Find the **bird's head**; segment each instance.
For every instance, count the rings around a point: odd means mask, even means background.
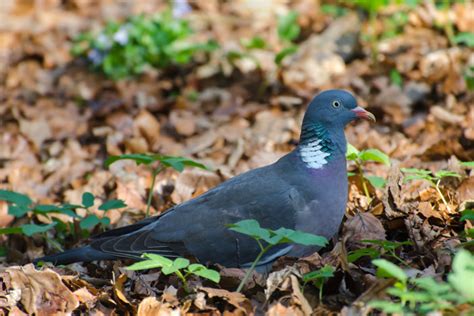
[[[304,117],[303,126],[313,125],[314,124],[321,125],[327,129],[342,128],[350,122],[356,119],[361,118],[375,122],[375,117],[373,114],[358,106],[357,101],[351,93],[343,90],[327,90],[314,97],[309,106]]]

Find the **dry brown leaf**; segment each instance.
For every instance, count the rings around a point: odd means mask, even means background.
[[[171,196],[174,203],[179,204],[192,198],[193,197],[203,193],[220,183],[220,178],[215,173],[205,170],[197,168],[193,168],[191,169],[186,169],[181,173],[179,174],[175,184],[175,189]]]
[[[231,292],[223,289],[218,289],[206,287],[199,287],[198,290],[204,292],[210,299],[214,298],[218,298],[222,299],[227,302],[246,315],[250,315],[254,312],[250,302],[243,294],[235,292]]]
[[[139,130],[140,134],[144,136],[148,141],[151,148],[157,142],[160,136],[160,125],[157,119],[149,112],[143,109],[137,116],[134,121],[134,126]]]
[[[27,313],[32,314],[41,315],[66,314],[70,313],[79,306],[78,298],[63,284],[59,275],[51,269],[47,269],[40,271],[36,270],[33,264],[29,264],[24,266],[17,266],[9,267],[0,272],[1,277],[4,281],[3,288],[5,288],[5,292],[11,294],[16,293],[15,295]]]
[[[159,302],[155,297],[147,297],[140,303],[138,307],[137,316],[165,316],[180,315],[180,308],[172,309],[168,304]]]
[[[350,249],[355,248],[361,245],[360,240],[385,240],[385,230],[382,224],[379,219],[370,213],[361,213],[359,212],[345,222],[343,230],[343,237],[347,244]]]
[[[126,307],[126,309],[135,310],[136,307],[129,301],[124,292],[125,291],[124,287],[124,283],[126,282],[128,278],[126,274],[121,274],[115,281],[113,285],[114,296],[116,297],[116,302]]]
[[[292,306],[287,307],[282,304],[279,302],[275,304],[270,306],[266,314],[268,316],[300,316],[304,315],[302,311]]]
[[[97,302],[97,297],[88,290],[87,288],[83,287],[73,292],[73,293],[81,304],[85,304],[88,309],[90,309],[94,307],[96,300]]]

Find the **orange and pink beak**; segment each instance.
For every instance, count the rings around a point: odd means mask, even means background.
[[[374,122],[376,122],[376,119],[374,115],[370,112],[366,110],[359,106],[358,106],[350,111],[354,112],[357,117],[360,118]]]

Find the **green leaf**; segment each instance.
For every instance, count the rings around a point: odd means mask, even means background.
[[[5,228],[0,228],[0,235],[7,234],[19,234],[23,232],[22,228],[20,227],[9,227]]]
[[[363,161],[373,161],[382,163],[388,166],[390,166],[390,158],[384,153],[377,149],[366,149],[368,150],[364,150],[359,154],[359,158]]]
[[[463,162],[459,163],[461,164],[461,166],[469,168],[472,168],[470,169],[474,168],[474,161],[471,161],[467,162]]]
[[[118,199],[113,199],[105,202],[101,205],[100,205],[98,209],[103,211],[107,211],[113,209],[117,209],[127,207],[126,203],[122,200]]]
[[[92,228],[101,223],[101,219],[96,216],[95,214],[92,214],[87,216],[80,221],[79,225],[81,229],[88,229]]]
[[[284,58],[295,53],[298,49],[298,47],[296,46],[291,46],[284,48],[279,52],[276,54],[274,62],[278,65],[280,65]]]
[[[277,24],[277,31],[280,39],[286,41],[290,42],[297,38],[300,32],[300,28],[297,21],[298,17],[298,13],[295,11],[291,11],[286,15],[282,15],[278,17]]]
[[[93,194],[89,192],[84,192],[82,196],[82,205],[86,208],[92,207],[94,204],[94,200],[95,198]]]
[[[371,262],[380,269],[378,269],[377,274],[377,275],[383,277],[392,277],[402,282],[402,283],[406,283],[408,277],[404,271],[396,265],[389,261],[384,259],[376,259]]]
[[[175,268],[180,270],[185,268],[189,266],[190,263],[188,259],[182,258],[177,258],[173,261],[173,265]]]
[[[381,310],[386,313],[391,314],[400,314],[400,315],[404,314],[404,309],[402,304],[400,303],[394,303],[390,301],[375,300],[371,300],[368,304],[370,307]]]
[[[243,46],[247,49],[263,49],[266,47],[266,43],[264,39],[258,36],[255,36],[249,40],[245,41],[242,41]]]
[[[23,216],[27,214],[30,209],[24,206],[15,205],[13,204],[9,204],[8,207],[8,214],[18,218]]]
[[[173,261],[160,255],[146,253],[141,256],[147,259],[133,264],[125,268],[128,270],[139,270],[152,269],[157,268],[170,267],[173,265]]]
[[[270,238],[270,234],[269,230],[262,228],[257,221],[252,219],[247,219],[249,220],[243,220],[233,224],[228,224],[227,226],[231,230],[250,236],[256,239],[262,239],[267,240]]]
[[[333,277],[334,275],[335,268],[331,266],[327,265],[324,266],[324,267],[318,270],[310,272],[304,275],[303,276],[303,280],[304,282],[308,282],[313,281],[319,279],[325,279]]]
[[[384,178],[377,176],[364,176],[370,183],[373,187],[378,188],[380,189],[384,187],[386,183],[386,181]]]
[[[380,257],[380,253],[377,249],[370,247],[366,248],[363,248],[359,249],[349,252],[347,258],[350,263],[352,263],[358,260],[359,258],[367,256],[373,259]]]
[[[219,272],[215,271],[216,270],[209,269],[204,266],[200,264],[192,264],[188,266],[188,271],[196,275],[210,280],[216,283],[220,283],[220,276]]]
[[[21,194],[13,191],[5,190],[0,190],[0,200],[3,200],[10,203],[15,204],[23,208],[27,208],[33,203],[31,199],[26,195]]]
[[[448,276],[448,281],[454,288],[459,293],[469,300],[470,302],[474,302],[474,255],[467,250],[461,249],[456,254],[453,260],[452,266],[452,270]]]
[[[32,236],[33,234],[46,232],[47,231],[54,227],[57,223],[58,222],[52,222],[52,223],[45,225],[29,224],[25,224],[21,226],[22,232],[27,236]]]
[[[460,219],[460,221],[463,221],[470,220],[474,221],[474,210],[469,209],[465,209],[467,210],[462,211],[462,215]]]
[[[291,242],[307,246],[317,246],[324,247],[328,242],[326,238],[324,237],[300,231],[297,231],[285,228],[280,228],[277,230],[272,232],[277,238],[278,236],[279,243],[284,243]]]
[[[360,153],[358,149],[357,149],[352,145],[349,143],[347,144],[346,159],[349,160],[354,161],[358,159]]]
[[[6,257],[8,252],[6,247],[0,247],[0,257]]]
[[[423,175],[430,175],[431,173],[431,171],[422,169],[412,168],[401,168],[401,171],[404,173],[414,174]]]
[[[400,73],[396,69],[392,69],[390,72],[390,79],[392,83],[393,84],[398,86],[401,87],[403,86],[403,79]]]
[[[69,208],[65,208],[64,206],[60,206],[43,204],[38,204],[33,207],[32,210],[34,213],[39,214],[58,213],[67,215],[73,218],[79,218],[79,214],[78,216],[74,211]]]
[[[148,165],[154,162],[160,160],[154,156],[156,155],[140,154],[122,154],[124,155],[112,156],[108,157],[105,162],[105,166],[108,167],[113,163],[120,160],[131,160],[135,161],[138,165],[143,164]]]
[[[459,178],[462,176],[457,173],[452,171],[445,170],[442,170],[435,172],[435,174],[434,174],[436,178],[441,179],[447,177],[455,177]]]
[[[453,39],[456,44],[464,44],[468,47],[474,47],[474,32],[460,32],[462,33],[458,33]]]
[[[206,166],[202,164],[187,158],[174,156],[160,156],[157,158],[164,166],[169,167],[171,167],[176,170],[180,172],[183,171],[184,167],[186,166],[195,167],[207,170]]]

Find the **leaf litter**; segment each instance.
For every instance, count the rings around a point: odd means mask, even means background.
[[[460,221],[461,212],[474,206],[474,170],[460,166],[459,161],[474,161],[474,97],[466,77],[474,62],[472,47],[454,43],[450,28],[462,32],[473,32],[472,4],[459,2],[442,9],[427,1],[410,10],[389,6],[377,14],[387,19],[399,9],[408,20],[395,35],[384,34],[383,18],[372,23],[356,13],[353,5],[343,7],[350,13],[342,16],[327,14],[311,0],[294,2],[192,2],[189,17],[198,38],[216,38],[221,48],[195,64],[178,72],[148,72],[136,79],[113,81],[89,70],[70,54],[71,38],[83,31],[99,27],[110,19],[122,19],[131,13],[149,13],[165,9],[167,3],[142,1],[108,2],[8,1],[0,15],[0,188],[21,192],[39,203],[79,203],[83,192],[90,192],[104,200],[117,198],[126,201],[128,207],[107,213],[113,226],[129,225],[143,218],[151,175],[143,165],[120,161],[107,170],[102,163],[110,155],[150,152],[191,157],[209,166],[212,171],[190,169],[180,173],[168,170],[158,175],[150,214],[156,214],[202,193],[235,174],[273,162],[295,146],[306,103],[316,91],[336,87],[354,91],[360,104],[375,113],[379,122],[374,126],[363,122],[347,127],[347,140],[357,148],[377,148],[391,157],[391,168],[373,162],[363,166],[366,172],[386,179],[384,188],[368,187],[372,198],[366,198],[361,181],[351,178],[347,216],[340,235],[327,250],[304,259],[280,258],[267,276],[255,275],[242,294],[233,292],[243,275],[242,270],[221,268],[221,285],[202,284],[200,279],[191,280],[196,293],[184,294],[177,279],[153,271],[147,275],[123,270],[127,262],[75,264],[67,267],[49,267],[38,270],[26,263],[50,250],[42,238],[17,235],[0,236],[5,248],[12,249],[1,262],[0,310],[2,314],[107,314],[168,315],[173,314],[299,315],[337,313],[349,315],[370,313],[370,300],[382,297],[394,280],[378,279],[368,257],[350,262],[351,252],[372,248],[381,253],[392,244],[367,244],[367,239],[397,243],[410,242],[396,247],[393,253],[418,274],[446,280],[452,264],[452,254],[462,242],[473,240],[463,234],[472,227],[472,220]],[[283,59],[280,67],[273,62],[284,45],[277,36],[277,17],[296,10],[301,31],[295,41],[298,52]],[[407,181],[400,168],[455,171],[463,177],[441,179],[439,188],[446,200],[445,204],[435,187],[423,180]],[[330,265],[337,269],[324,288],[323,302],[319,301],[316,287],[310,284],[301,289],[301,275]],[[259,34],[267,44],[234,63],[227,59],[229,52],[245,52],[244,42]],[[25,224],[7,214],[7,204],[0,200],[0,227]],[[374,43],[366,38],[373,26],[379,39]],[[78,237],[66,241],[67,248],[81,243]],[[47,225],[48,219],[37,216],[34,220]],[[456,312],[462,313],[469,309],[461,305]],[[91,211],[100,216],[97,206]]]

